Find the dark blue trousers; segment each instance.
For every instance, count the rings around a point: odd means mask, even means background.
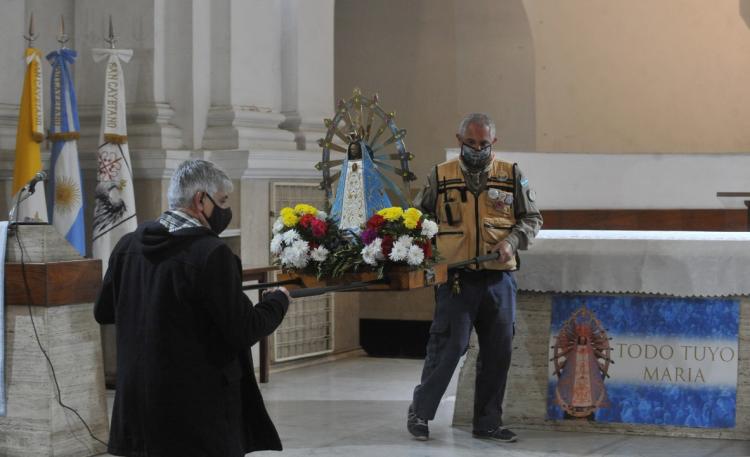
[[[479,344],[479,352],[477,360],[473,426],[475,430],[491,430],[502,424],[502,405],[511,358],[514,328],[516,293],[516,283],[512,273],[503,271],[465,271],[460,272],[460,293],[454,296],[450,282],[436,287],[436,307],[427,348],[427,352],[420,383],[414,390],[413,403],[416,414],[420,417],[429,420],[433,420],[439,404],[451,379],[460,358],[467,350],[472,327],[476,328]]]

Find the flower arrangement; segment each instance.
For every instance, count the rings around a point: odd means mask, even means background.
[[[425,217],[423,213],[415,208],[390,207],[380,210],[368,220],[359,237],[363,246],[360,252],[362,260],[365,264],[381,269],[388,263],[407,265],[411,267],[422,267],[429,266],[434,261],[436,256],[433,251],[431,241],[438,231],[438,225],[433,221]]]
[[[404,265],[414,268],[430,266],[435,260],[436,254],[432,248],[431,240],[438,233],[438,225],[415,208],[403,209],[399,207],[384,208],[371,217],[359,233],[341,230],[327,214],[310,205],[300,204],[293,207],[283,208],[273,227],[273,237],[270,243],[270,250],[275,259],[274,263],[281,266],[284,271],[307,275],[314,275],[318,280],[339,278],[349,273],[356,273],[364,269],[377,272],[379,277],[383,276],[385,268],[390,265]]]
[[[270,244],[271,253],[276,257],[276,263],[286,270],[291,270],[313,274],[319,277],[325,272],[327,263],[331,260],[331,252],[341,246],[343,235],[333,221],[329,219],[327,214],[310,205],[304,204],[298,204],[294,208],[288,207],[282,209],[280,215],[274,223],[273,228],[273,237]]]

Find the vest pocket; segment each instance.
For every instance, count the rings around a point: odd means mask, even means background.
[[[510,234],[512,227],[507,225],[507,219],[502,218],[484,217],[482,223],[481,233],[483,245],[483,253],[486,254],[491,252],[495,245],[506,238]]]
[[[449,225],[455,226],[461,224],[462,220],[462,212],[461,203],[458,201],[444,201],[440,206],[439,210],[440,214],[439,215],[440,221]]]
[[[494,216],[510,217],[512,211],[514,202],[513,194],[509,192],[505,192],[498,189],[493,188],[487,191],[487,196],[485,199],[487,214]],[[490,195],[495,196],[491,199]]]
[[[445,230],[447,231],[440,230],[437,235],[438,236],[442,236],[459,235],[463,235],[464,233],[463,231],[459,230]]]
[[[436,236],[436,247],[440,254],[440,256],[451,261],[463,260],[466,256],[464,243],[465,243],[464,231],[460,230],[453,230],[449,227],[441,227]]]

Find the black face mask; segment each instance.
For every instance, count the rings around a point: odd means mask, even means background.
[[[488,145],[480,149],[476,149],[466,143],[462,143],[460,158],[469,171],[474,172],[480,172],[491,162],[491,145]]]
[[[229,224],[232,218],[232,213],[231,208],[223,208],[216,204],[212,197],[207,192],[203,194],[215,205],[213,211],[210,217],[203,213],[212,231],[214,231],[217,235],[224,231]]]

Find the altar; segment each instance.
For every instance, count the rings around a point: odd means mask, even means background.
[[[523,255],[521,269],[516,275],[519,287],[513,357],[504,404],[504,424],[511,427],[632,434],[743,439],[750,439],[750,366],[748,362],[750,329],[750,234],[723,232],[680,232],[543,230],[530,250]],[[562,370],[555,368],[564,325],[574,309],[597,314],[604,347],[591,350],[594,371],[584,369],[580,377],[592,382],[584,389],[591,407],[587,419],[574,417],[576,410],[564,400]],[[475,366],[478,349],[474,335],[460,374],[453,425],[471,425]],[[598,403],[591,393],[603,392]],[[567,369],[580,373],[581,364]]]

